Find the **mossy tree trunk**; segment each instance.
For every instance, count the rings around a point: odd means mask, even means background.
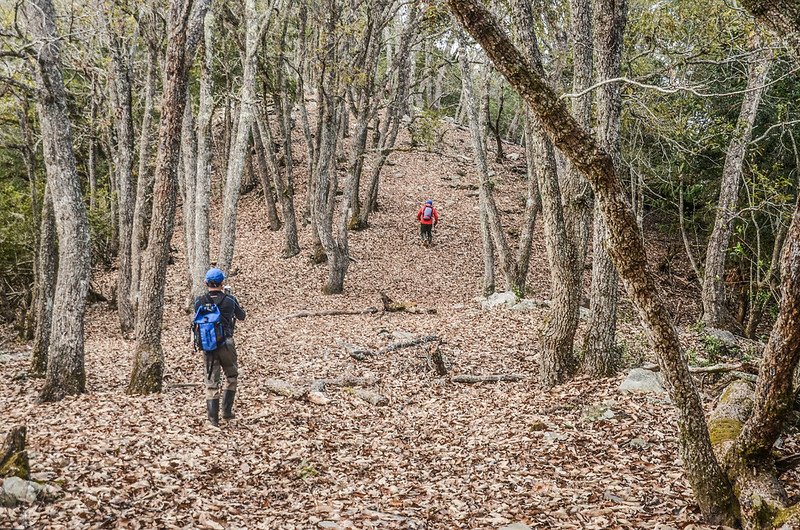
[[[702,403],[690,376],[677,334],[649,269],[640,231],[611,158],[587,131],[580,127],[565,105],[545,81],[540,69],[529,67],[530,63],[513,45],[490,13],[477,0],[448,0],[448,4],[458,19],[481,45],[499,70],[519,93],[527,105],[539,119],[556,146],[587,178],[594,191],[609,229],[607,248],[624,282],[629,295],[638,312],[665,377],[667,389],[678,413],[679,445],[687,476],[703,513],[709,521],[732,524],[736,522],[737,503],[727,477],[719,465],[712,450]],[[549,209],[544,203],[546,192],[541,186],[544,212]]]

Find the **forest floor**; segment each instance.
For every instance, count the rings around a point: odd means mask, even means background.
[[[169,268],[163,334],[167,368],[164,392],[149,396],[127,396],[124,390],[131,370],[133,342],[120,334],[115,312],[105,304],[93,304],[86,319],[87,394],[50,404],[36,403],[42,380],[25,378],[29,352],[24,344],[0,358],[0,434],[12,425],[27,424],[32,472],[63,487],[61,500],[0,510],[0,528],[428,528],[498,528],[516,522],[539,528],[704,528],[678,461],[675,413],[666,398],[622,393],[617,389],[624,376],[598,381],[583,377],[550,391],[537,385],[536,359],[545,312],[483,311],[475,299],[480,290],[482,266],[476,195],[471,190],[453,188],[449,177],[463,172],[463,182],[476,181],[466,133],[450,131],[444,154],[406,150],[395,152],[383,175],[379,211],[368,230],[349,234],[352,262],[344,295],[326,296],[320,292],[327,268],[309,264],[309,227],[302,228],[302,254],[288,260],[280,258],[283,235],[266,229],[263,199],[255,192],[241,198],[234,275],[229,282],[249,316],[236,327],[240,372],[235,419],[214,430],[205,419],[203,360],[188,343],[187,295],[181,226],[176,226],[174,262]],[[378,348],[402,336],[437,334],[454,373],[518,373],[523,381],[475,386],[453,383],[431,370],[424,347],[408,348],[361,361],[354,360],[337,341]],[[368,405],[348,389],[328,389],[326,405],[269,394],[263,382],[277,378],[305,388],[315,379],[365,375],[380,380],[370,388],[389,398],[387,407]],[[299,310],[380,308],[380,293],[436,310],[435,314],[384,313],[270,320]],[[509,225],[518,221],[522,210],[520,158],[496,167],[502,193],[501,208]],[[697,303],[685,270],[662,274],[663,286],[684,325],[697,318]],[[630,366],[650,357],[643,333],[627,305],[622,307],[619,338]],[[426,197],[434,198],[442,218],[431,249],[420,246],[414,213]],[[534,247],[530,286],[531,298],[546,299],[550,277],[540,232]],[[655,267],[680,266],[672,238],[655,231],[648,235]],[[114,272],[97,270],[94,284],[110,295]],[[301,158],[297,180],[305,179]]]

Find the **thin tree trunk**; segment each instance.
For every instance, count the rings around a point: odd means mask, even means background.
[[[283,141],[285,166],[284,164],[285,182],[279,171],[273,172],[273,178],[277,194],[280,201],[284,219],[285,246],[282,254],[285,259],[299,254],[300,250],[297,229],[297,224],[294,201],[294,166],[291,131],[292,127],[292,107],[289,95],[289,86],[287,77],[285,58],[282,53],[279,58],[280,64],[278,74],[278,85],[280,94],[276,102],[280,129]],[[282,50],[285,45],[282,41]]]
[[[531,115],[526,139],[535,163],[542,208],[542,220],[548,259],[551,270],[551,288],[552,308],[550,317],[542,333],[543,350],[540,363],[540,379],[545,386],[554,386],[564,382],[573,376],[577,363],[574,355],[573,344],[578,322],[580,293],[574,265],[575,257],[575,244],[567,230],[563,209],[554,148],[544,129],[546,125],[535,115]],[[522,39],[527,45],[526,67],[543,77],[543,70],[533,23],[533,18],[528,0],[517,0],[514,5],[514,13]]]
[[[199,102],[197,121],[197,160],[194,223],[194,260],[192,268],[192,298],[199,296],[205,291],[204,276],[209,267],[209,207],[212,177],[212,133],[213,107],[214,37],[216,27],[213,9],[208,8],[204,26],[203,66],[200,77]]]
[[[773,52],[768,46],[763,48],[760,39],[756,36],[750,47],[756,51],[749,68],[747,90],[744,95],[738,120],[727,152],[721,180],[718,210],[713,230],[709,240],[706,255],[702,297],[703,305],[703,320],[709,327],[728,328],[733,327],[733,319],[726,306],[725,285],[724,281],[726,256],[734,221],[745,155],[752,136],[752,131],[770,65]]]
[[[57,242],[56,225],[52,200],[49,190],[46,186],[42,204],[41,219],[41,227],[39,239],[39,255],[37,271],[37,288],[34,309],[35,314],[34,337],[32,351],[31,374],[38,376],[45,375],[47,367],[52,321],[52,315],[57,274]]]
[[[142,260],[141,293],[137,316],[135,358],[127,391],[131,394],[144,394],[161,391],[164,366],[164,356],[161,344],[161,328],[163,312],[165,282],[170,243],[173,232],[177,193],[177,174],[180,157],[181,126],[186,98],[189,63],[186,47],[188,22],[193,0],[181,0],[172,3],[169,16],[167,53],[165,60],[165,80],[161,106],[153,201],[153,221],[150,226],[147,249]]]
[[[113,113],[113,122],[116,135],[116,150],[117,194],[119,219],[118,229],[119,237],[117,291],[117,301],[118,315],[122,332],[127,333],[133,329],[135,317],[133,305],[126,294],[130,292],[132,277],[131,254],[131,236],[134,216],[133,177],[133,167],[134,147],[130,66],[127,58],[128,52],[124,48],[121,36],[115,34],[110,26],[108,30],[111,43],[111,85]],[[107,24],[112,24],[110,19]]]
[[[620,352],[615,343],[616,314],[618,295],[618,275],[605,246],[608,233],[600,209],[596,206],[594,221],[592,277],[590,301],[591,311],[584,343],[585,369],[588,374],[598,378],[614,375],[620,363]],[[594,0],[594,32],[598,82],[619,77],[624,33],[627,16],[626,0]],[[596,136],[599,144],[610,154],[617,168],[621,165],[620,147],[621,88],[619,84],[605,84],[597,90],[597,117]]]
[[[265,150],[264,140],[260,133],[257,123],[254,123],[252,131],[255,151],[254,158],[256,171],[257,171],[264,195],[267,212],[267,217],[269,230],[274,231],[278,231],[281,227],[281,223],[278,216],[275,196],[273,192],[270,174],[267,164],[267,156]],[[274,149],[273,145],[268,148]]]
[[[273,5],[263,14],[256,10],[256,0],[246,0],[245,8],[246,37],[241,90],[236,134],[233,140],[229,155],[223,199],[223,213],[219,252],[217,266],[224,271],[229,272],[233,260],[236,234],[237,208],[245,162],[250,143],[250,137],[254,121],[255,89],[258,44],[268,23],[273,10],[278,5]]]
[[[38,94],[38,108],[48,186],[51,193],[59,243],[59,262],[53,304],[46,378],[39,397],[44,401],[58,401],[66,396],[85,392],[86,378],[84,364],[84,335],[83,320],[91,272],[88,222],[72,147],[73,141],[61,68],[60,39],[56,32],[54,7],[50,0],[32,0],[26,12],[28,19],[28,28],[33,38]]]
[[[378,194],[380,178],[380,174],[395,144],[399,131],[400,122],[408,103],[408,95],[411,82],[410,74],[413,70],[413,63],[410,59],[410,52],[418,31],[420,12],[419,7],[416,3],[411,6],[406,24],[393,62],[396,66],[397,76],[397,82],[392,99],[387,110],[384,121],[380,144],[377,150],[378,156],[373,165],[367,192],[359,221],[359,228],[366,228],[369,224],[369,215],[378,210]]]
[[[157,80],[157,62],[158,50],[155,43],[150,43],[148,47],[146,80],[144,90],[144,105],[139,139],[138,156],[138,168],[136,194],[131,237],[131,281],[129,294],[119,292],[117,297],[128,296],[130,300],[130,304],[134,311],[138,307],[140,275],[142,255],[147,245],[147,235],[152,209],[152,200],[154,173],[149,169],[151,135],[153,108],[153,102]]]
[[[197,154],[198,146],[193,111],[191,105],[191,98],[187,90],[187,97],[182,124],[180,154],[183,180],[182,193],[183,205],[184,247],[186,259],[186,270],[188,286],[191,288],[193,282],[192,277],[193,264],[195,260],[195,221],[197,178]],[[189,303],[194,299],[190,296]]]

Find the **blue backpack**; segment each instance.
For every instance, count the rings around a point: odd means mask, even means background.
[[[203,304],[198,307],[192,323],[195,339],[195,348],[203,351],[207,353],[216,349],[224,343],[225,339],[222,324],[222,316],[218,304],[213,303],[213,300],[207,295]],[[219,302],[222,303],[226,296],[225,294]]]
[[[428,205],[427,204],[423,211],[423,215],[422,218],[427,221],[427,220],[431,220],[433,214],[433,210],[432,206]]]

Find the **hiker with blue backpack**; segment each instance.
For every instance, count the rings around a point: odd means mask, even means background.
[[[429,245],[432,243],[432,230],[438,223],[439,218],[438,213],[433,205],[432,200],[428,199],[418,212],[417,217],[420,223],[420,235],[424,244]]]
[[[234,419],[233,406],[237,386],[238,370],[236,349],[233,337],[236,320],[245,320],[246,314],[238,301],[223,285],[225,278],[224,272],[217,268],[212,268],[206,273],[205,283],[208,288],[208,293],[195,299],[194,306],[196,314],[192,324],[196,349],[204,351],[206,359],[205,384],[208,419],[212,425],[219,426],[220,397],[220,370],[225,373],[226,383],[222,401],[223,419]]]

